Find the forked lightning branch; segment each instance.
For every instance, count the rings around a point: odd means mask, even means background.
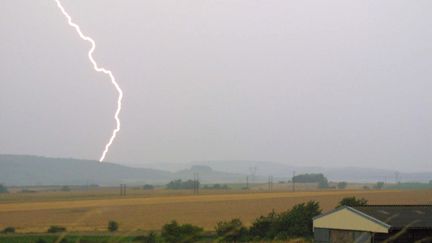
[[[101,163],[105,159],[106,155],[110,148],[110,147],[115,139],[118,132],[120,131],[121,123],[119,116],[122,108],[123,91],[118,84],[114,76],[111,71],[102,67],[99,67],[93,56],[94,50],[95,52],[96,45],[95,41],[90,37],[83,34],[81,30],[80,26],[73,22],[71,17],[66,11],[59,0],[54,0],[57,4],[58,7],[67,20],[68,24],[76,30],[81,39],[90,42],[91,47],[88,53],[88,57],[93,66],[94,70],[97,72],[101,72],[107,74],[109,77],[113,86],[114,86],[118,93],[117,106],[115,113],[114,118],[116,122],[116,126],[112,133],[111,137],[105,147],[99,160]]]

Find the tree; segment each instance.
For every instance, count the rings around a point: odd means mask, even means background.
[[[112,232],[116,232],[118,230],[119,226],[118,222],[112,220],[108,222],[108,226],[107,227],[108,231]]]
[[[328,188],[328,180],[323,174],[319,173],[320,174],[301,174],[293,177],[293,182],[296,183],[318,183],[319,188]]]
[[[340,189],[345,189],[347,186],[347,182],[342,181],[344,182],[340,182],[337,184],[337,188]]]
[[[163,226],[161,234],[165,241],[169,243],[185,243],[194,242],[198,240],[201,236],[203,229],[199,227],[191,225],[192,224],[184,224],[182,225],[178,224],[175,220],[170,223]]]
[[[315,201],[311,201],[295,205],[291,210],[281,213],[275,227],[277,234],[278,238],[282,240],[283,238],[290,237],[309,237],[313,234],[312,230],[313,226],[313,218],[317,216],[322,212],[319,206],[319,203]]]
[[[321,188],[328,188],[329,187],[327,179],[326,179],[324,180],[323,180],[319,182],[318,183],[318,187]]]
[[[143,187],[144,190],[153,190],[154,188],[154,186],[149,184],[145,184]]]
[[[233,219],[230,221],[224,221],[218,222],[216,227],[215,228],[216,232],[219,237],[221,241],[231,242],[246,241],[247,239],[247,228],[243,226],[242,222],[238,219]]]
[[[6,188],[7,187],[2,184],[0,184],[0,193],[8,193],[8,189]]]
[[[368,204],[368,200],[367,200],[363,198],[358,198],[358,199],[354,196],[352,197],[346,197],[342,199],[339,203],[336,208],[343,206],[348,206],[352,207],[359,206],[366,206]]]
[[[320,173],[315,174],[313,173],[309,174],[308,173],[304,174],[300,174],[293,177],[293,181],[297,183],[310,183],[323,181],[328,179],[322,174]]]
[[[166,186],[167,189],[192,189],[196,187],[194,186],[198,184],[198,188],[199,186],[199,182],[192,180],[183,181],[180,179],[176,180],[174,180],[169,182]]]
[[[384,182],[377,182],[376,186],[374,187],[377,189],[382,189],[384,186]]]

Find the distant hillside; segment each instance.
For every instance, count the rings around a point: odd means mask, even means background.
[[[204,165],[193,165],[188,169],[181,170],[175,173],[175,176],[180,179],[189,179],[191,174],[197,173],[199,177],[200,182],[203,183],[244,183],[247,175],[238,173],[237,174],[233,173],[224,172],[213,170],[210,166]]]
[[[337,168],[327,167],[308,167],[294,166],[271,162],[261,161],[198,161],[191,164],[207,165],[216,170],[234,173],[251,174],[254,172],[257,177],[267,176],[271,175],[278,178],[291,178],[293,173],[299,174],[306,173],[323,173],[329,180],[336,181],[365,182],[375,182],[380,181],[395,182],[397,174],[400,181],[406,181],[427,182],[432,179],[432,171],[408,172],[399,171],[398,174],[395,170],[387,169],[366,168],[358,167],[341,167]]]
[[[291,179],[294,170],[296,174],[309,173],[323,173],[330,181],[369,182],[375,182],[380,181],[395,182],[395,171],[378,169],[345,167],[339,168],[307,167],[297,167],[269,162],[245,161],[204,161],[181,164],[176,164],[176,169],[183,168],[177,172],[167,164],[147,165],[147,167],[160,169],[136,168],[105,162],[101,163],[93,160],[83,160],[21,155],[0,155],[0,182],[10,186],[47,185],[85,185],[89,184],[108,185],[117,185],[121,183],[126,183],[131,185],[156,184],[164,184],[174,179],[181,179],[185,180],[192,179],[194,173],[199,173],[201,183],[244,183],[247,175],[253,182],[266,182],[269,175],[274,176],[275,181]],[[407,173],[401,172],[398,175],[402,182],[427,182],[432,179],[432,172]],[[255,176],[251,175],[255,172]]]
[[[250,175],[255,174],[256,181],[266,182],[268,176],[273,176],[279,180],[287,180],[291,178],[294,171],[296,174],[311,173],[323,173],[329,180],[334,181],[365,182],[375,182],[380,181],[395,182],[397,174],[395,170],[387,169],[366,168],[356,167],[318,167],[295,166],[267,161],[195,161],[195,162],[180,164],[149,164],[146,166],[153,168],[163,168],[166,170],[175,170],[189,168],[194,165],[205,165],[210,167],[217,171],[233,173],[235,174]],[[432,179],[432,171],[408,172],[399,171],[398,178],[403,182],[427,182]]]
[[[97,161],[55,158],[50,158],[34,156],[16,155],[0,155],[0,183],[4,183],[8,185],[82,185],[90,184],[109,185],[116,185],[120,183],[133,182],[151,183],[158,182],[166,182],[172,177],[172,173],[159,170],[139,168],[132,168],[107,162],[101,163]]]
[[[58,158],[50,158],[38,156],[22,155],[0,155],[0,182],[10,186],[50,185],[86,185],[90,184],[105,185],[117,185],[121,183],[126,183],[131,185],[156,184],[164,184],[174,179],[193,179],[193,172],[198,172],[202,183],[240,182],[246,177],[242,175],[216,171],[209,167],[195,167],[177,172],[170,172],[162,170],[143,168],[134,168],[117,164],[105,162],[101,163],[93,160],[85,160]]]

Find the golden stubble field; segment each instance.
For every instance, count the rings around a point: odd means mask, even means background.
[[[37,193],[22,197],[12,194],[0,197],[0,228],[8,226],[16,227],[18,232],[45,232],[50,225],[59,225],[67,227],[68,231],[105,231],[108,220],[114,220],[120,223],[120,231],[151,230],[159,230],[163,224],[167,223],[174,219],[181,223],[190,223],[201,226],[211,231],[218,221],[239,218],[248,226],[256,218],[273,210],[280,211],[290,209],[293,205],[310,200],[315,200],[320,202],[321,207],[324,211],[332,209],[344,197],[350,196],[363,197],[369,200],[369,204],[432,204],[432,190],[401,191],[393,190],[332,190],[330,191],[291,192],[280,191],[276,192],[221,192],[215,193],[205,192],[201,195],[189,195],[185,193],[153,193],[123,197],[101,193],[82,194],[74,197],[65,192]]]

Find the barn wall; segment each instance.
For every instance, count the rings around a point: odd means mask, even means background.
[[[371,243],[372,238],[372,234],[368,232],[355,231],[343,230],[327,229],[319,228],[315,228],[314,231],[314,242],[317,243],[338,243],[342,242],[347,243]]]

